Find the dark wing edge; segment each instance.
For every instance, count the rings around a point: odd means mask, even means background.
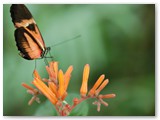
[[[13,35],[15,35],[15,39],[17,47],[20,52],[20,54],[19,52],[20,56],[28,60],[32,60],[29,55],[28,55],[25,47],[23,47],[24,44],[29,47],[29,45],[24,35],[24,32],[26,32],[24,28],[22,27],[20,28],[19,28],[15,30],[15,34]]]
[[[15,25],[16,22],[20,23],[22,20],[27,19],[28,19],[28,20],[32,18],[32,16],[30,12],[24,4],[12,4],[10,8],[10,10],[12,21]]]

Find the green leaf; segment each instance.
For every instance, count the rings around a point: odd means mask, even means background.
[[[46,101],[43,103],[41,103],[34,115],[37,116],[57,116],[57,113],[55,107],[49,102],[51,101]],[[84,101],[83,102],[76,106],[71,112],[69,116],[87,116],[89,108],[87,103],[88,102]],[[72,93],[68,95],[65,101],[69,104],[71,105],[73,104],[73,100],[74,98],[78,98],[79,96],[79,94]]]
[[[69,116],[87,116],[88,115],[89,107],[87,102],[85,101],[83,101],[83,102],[77,105],[71,112]],[[68,103],[72,105],[73,104],[73,100],[74,98],[78,98],[81,96],[79,94],[71,93],[67,96],[66,100]]]
[[[53,105],[52,105],[50,101],[46,100],[48,101],[44,101],[46,102],[40,104],[37,110],[34,115],[37,116],[57,116],[57,114],[56,110]]]

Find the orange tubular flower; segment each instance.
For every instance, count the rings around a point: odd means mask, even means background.
[[[104,74],[102,75],[101,75],[92,88],[89,92],[89,96],[93,96],[94,95],[96,90],[102,82],[104,80],[105,76]]]
[[[64,75],[62,70],[59,70],[58,76],[59,82],[58,94],[58,98],[60,98],[60,100],[63,95],[65,91],[64,90]]]
[[[80,91],[81,96],[84,97],[85,97],[88,90],[88,81],[90,68],[89,64],[86,64],[84,68],[83,75],[82,83]]]
[[[58,62],[53,62],[53,68],[51,69],[54,69],[55,77],[55,79],[57,79],[58,73]]]
[[[67,70],[65,74],[64,74],[62,70],[58,70],[58,62],[51,62],[50,61],[49,66],[46,66],[46,69],[49,75],[49,79],[44,79],[45,83],[46,81],[48,85],[45,84],[41,79],[37,71],[35,69],[34,74],[34,79],[32,83],[37,87],[39,91],[45,95],[51,102],[51,103],[55,105],[56,104],[58,100],[62,100],[62,101],[66,98],[67,94],[67,90],[66,92],[70,79],[73,68],[73,66],[70,66]],[[33,88],[25,84],[21,84],[26,88],[32,90]]]
[[[34,102],[32,101],[38,101],[36,102],[40,103],[40,101],[38,97],[36,96],[39,94],[40,94],[38,90],[24,83],[22,83],[22,86],[26,88],[28,93],[34,96],[29,100],[28,105],[30,105]]]
[[[50,82],[49,80],[48,85],[49,87],[56,96],[57,96],[57,87],[54,82]]]
[[[29,90],[34,91],[34,88],[24,83],[22,83],[22,86]]]
[[[55,83],[56,85],[58,83],[57,79],[58,73],[58,62],[50,62],[48,67],[47,65],[46,68],[46,69],[49,75],[49,80]]]
[[[55,95],[51,90],[52,89],[48,89],[50,88],[45,84],[44,84],[39,75],[37,71],[35,69],[34,71],[34,77],[35,77],[32,83],[47,97],[51,102],[52,104],[56,104],[57,100],[58,101]]]
[[[65,79],[64,84],[65,82],[64,86],[65,92],[67,90],[68,86],[71,76],[71,74],[73,70],[73,66],[70,66],[67,70],[64,76],[64,81]]]
[[[103,82],[97,90],[96,89],[95,95],[97,96],[104,87],[108,84],[109,80],[107,79],[104,81]]]
[[[91,98],[97,99],[96,100],[96,101],[92,103],[97,106],[97,111],[100,111],[101,107],[102,104],[107,107],[108,105],[109,104],[102,99],[114,98],[117,95],[113,94],[104,94],[106,95],[99,94],[104,87],[108,84],[109,80],[107,79],[105,79],[105,75],[103,74],[100,76],[93,86],[88,92],[88,80],[90,71],[90,67],[87,63],[84,67],[82,79],[82,84],[80,90],[81,99],[75,98],[73,100],[73,104],[71,105],[66,101],[65,100],[66,96],[68,95],[67,90],[70,81],[72,70],[73,72],[73,66],[69,66],[65,73],[60,69],[59,71],[58,66],[58,62],[50,62],[48,67],[47,65],[46,68],[46,69],[48,73],[49,77],[48,79],[44,78],[43,81],[40,76],[36,70],[35,69],[33,73],[34,75],[34,80],[32,81],[33,85],[38,89],[36,89],[24,83],[22,83],[22,86],[26,88],[28,93],[34,96],[29,100],[28,104],[31,105],[33,102],[34,101],[40,102],[39,98],[37,97],[39,94],[43,94],[55,107],[56,110],[58,114],[62,116],[66,116],[69,115],[72,110],[79,104],[85,100]]]
[[[117,96],[114,94],[107,94],[105,95],[99,95],[100,100],[101,99],[108,98],[113,98]]]

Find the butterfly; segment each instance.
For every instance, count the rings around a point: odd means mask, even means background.
[[[24,58],[24,59],[31,60],[42,58],[45,58],[48,52],[49,50],[50,52],[50,47],[46,47],[44,41],[37,25],[35,21],[30,12],[24,4],[12,4],[10,8],[10,10],[12,21],[16,29],[14,33],[16,43],[17,47],[20,52],[20,56]]]

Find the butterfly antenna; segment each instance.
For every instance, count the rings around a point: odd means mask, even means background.
[[[52,57],[51,53],[49,49],[49,54],[51,58],[52,61],[54,61],[53,56]]]
[[[60,45],[60,44],[68,42],[81,37],[81,35],[77,35],[73,37],[73,38],[62,41],[59,42],[49,47],[54,47]]]

